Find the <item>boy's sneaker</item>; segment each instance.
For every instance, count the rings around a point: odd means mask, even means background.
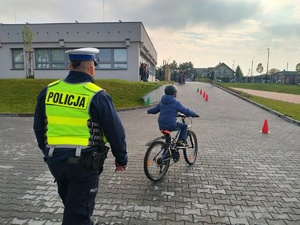
[[[184,143],[184,141],[178,141],[176,144],[177,148],[184,148],[188,147],[188,144]]]

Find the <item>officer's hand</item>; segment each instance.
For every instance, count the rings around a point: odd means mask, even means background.
[[[125,165],[126,166],[116,165],[115,172],[119,171],[123,171],[127,169],[127,166]]]
[[[198,114],[193,117],[195,117],[199,118],[199,115]]]

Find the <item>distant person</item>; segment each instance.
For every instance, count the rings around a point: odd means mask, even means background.
[[[185,84],[187,75],[184,71],[183,74],[183,84]]]
[[[145,64],[146,72],[146,78],[148,82],[149,76],[149,68],[147,64]]]
[[[195,81],[195,75],[193,74],[191,74],[191,81]]]
[[[179,81],[178,79],[178,81],[179,85],[184,84],[185,84],[185,80],[186,74],[181,70],[180,69],[178,76]]]
[[[44,155],[44,160],[47,164],[54,178],[58,188],[58,193],[64,205],[63,220],[61,225],[92,225],[91,217],[93,213],[95,205],[95,200],[98,190],[99,176],[102,172],[105,159],[109,148],[105,146],[108,140],[115,159],[115,171],[125,171],[127,163],[127,154],[124,128],[116,112],[110,96],[101,88],[94,84],[95,67],[97,64],[94,59],[99,50],[94,48],[80,48],[82,49],[69,50],[65,52],[69,55],[70,62],[68,66],[69,70],[69,74],[65,79],[56,81],[51,83],[45,88],[41,92],[38,97],[35,111],[33,127],[39,147],[42,151]]]
[[[195,112],[189,109],[184,106],[176,99],[177,93],[177,87],[174,85],[167,85],[164,90],[165,94],[161,99],[160,103],[154,107],[147,110],[147,114],[153,114],[160,113],[158,119],[159,130],[167,130],[172,131],[181,130],[178,138],[178,142],[176,143],[178,147],[186,147],[187,128],[187,124],[179,122],[177,122],[177,116],[179,112],[187,116],[195,117],[199,117]]]
[[[214,85],[214,81],[215,77],[214,70],[212,70],[210,74],[210,77],[211,85]]]
[[[140,75],[141,79],[143,82],[147,82],[148,81],[147,77],[146,64],[144,63],[142,63],[140,67]]]
[[[182,72],[180,71],[178,74],[178,84],[181,85],[182,83],[182,78],[183,80],[182,76]]]
[[[143,63],[141,63],[140,66],[139,70],[140,80],[143,81],[143,76],[142,78],[143,72]]]

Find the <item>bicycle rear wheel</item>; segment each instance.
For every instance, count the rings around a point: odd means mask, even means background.
[[[184,149],[183,150],[184,157],[186,162],[190,165],[194,164],[196,160],[198,151],[198,143],[197,138],[194,132],[190,130],[189,129],[187,137],[187,141],[188,147]]]
[[[144,170],[145,174],[150,180],[155,181],[161,180],[167,172],[170,165],[170,159],[169,152],[164,150],[166,145],[165,142],[161,141],[154,141],[148,148],[145,154],[144,161]]]

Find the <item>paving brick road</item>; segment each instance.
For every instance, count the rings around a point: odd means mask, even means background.
[[[201,117],[193,120],[193,130],[197,135],[200,147],[198,159],[193,166],[188,166],[182,156],[179,162],[173,165],[163,180],[155,183],[148,180],[143,171],[143,159],[147,141],[160,135],[157,126],[157,115],[146,115],[146,108],[118,112],[126,130],[129,155],[128,171],[115,173],[112,154],[106,161],[105,168],[100,180],[100,190],[98,194],[93,220],[99,224],[160,225],[216,224],[255,225],[300,225],[300,126],[288,122],[219,88],[203,83],[187,83],[179,87],[178,99],[185,105],[195,110]],[[46,165],[42,159],[42,154],[37,147],[32,128],[33,119],[29,117],[0,117],[0,224],[19,225],[61,225],[63,207],[57,194],[56,187]],[[270,133],[265,135],[260,132],[265,119],[267,119]],[[209,94],[207,103],[197,91],[197,87]]]

